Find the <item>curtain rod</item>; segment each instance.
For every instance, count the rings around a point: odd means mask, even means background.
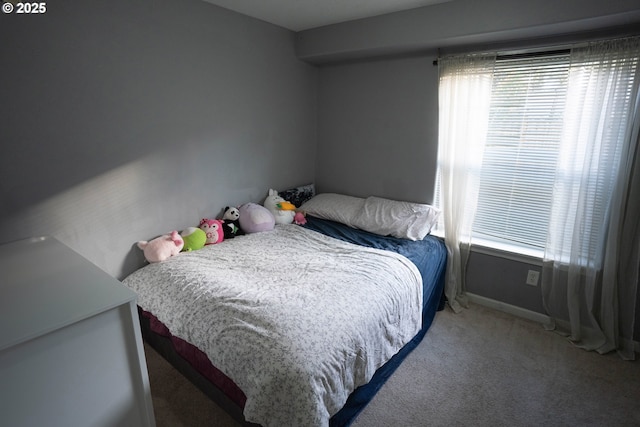
[[[594,43],[606,41],[632,39],[636,39],[640,38],[636,33],[630,35],[622,36],[591,38],[585,40],[572,43],[550,44],[546,46],[541,46],[519,49],[510,49],[501,51],[495,49],[497,60],[503,60],[542,56],[547,56],[565,54],[569,53],[571,49],[579,47],[584,47]],[[438,58],[432,62],[434,66],[438,66]],[[439,59],[441,57],[439,47],[436,52]],[[472,51],[466,54],[473,54]],[[477,54],[483,51],[478,51]],[[465,55],[463,53],[459,55]]]
[[[571,49],[567,48],[557,49],[558,48],[550,50],[533,50],[525,52],[521,51],[516,51],[500,53],[496,54],[496,60],[507,60],[542,57],[549,56],[565,55],[570,53]],[[438,65],[438,59],[433,61],[433,65],[436,66]]]

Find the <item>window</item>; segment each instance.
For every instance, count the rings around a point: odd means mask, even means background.
[[[472,227],[472,243],[543,258],[553,209],[554,191],[558,192],[558,177],[564,181],[560,187],[570,191],[571,182],[585,181],[585,175],[593,174],[594,186],[598,185],[598,174],[608,174],[607,170],[586,171],[581,168],[562,168],[567,153],[562,150],[562,142],[570,128],[567,124],[577,103],[589,103],[590,99],[576,99],[569,90],[570,72],[572,61],[570,50],[531,55],[498,56],[493,67],[483,153],[476,166],[479,170],[473,173],[477,180],[477,200]],[[594,207],[585,222],[585,234],[605,222],[607,203],[595,193],[590,203]],[[615,115],[624,116],[631,100],[627,99],[634,83],[632,76],[628,80],[609,85],[609,90],[619,91],[619,98],[625,100],[615,109]],[[435,205],[441,207],[439,169],[436,181]],[[598,234],[593,232],[594,237],[584,252],[594,252]],[[589,73],[598,68],[600,64],[580,64]],[[618,145],[614,142],[611,146],[611,157]],[[565,225],[567,230],[574,230],[574,223]],[[571,233],[566,233],[561,239],[572,239]],[[441,221],[436,232],[445,230]],[[608,156],[606,149],[601,155]]]
[[[567,53],[548,57],[503,59],[496,62],[489,114],[488,130],[482,165],[476,215],[473,227],[474,236],[486,240],[542,251],[544,247],[551,206],[551,198],[562,130],[562,123],[567,87],[569,57]]]

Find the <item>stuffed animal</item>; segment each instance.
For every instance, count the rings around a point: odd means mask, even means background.
[[[177,231],[173,231],[169,234],[163,235],[150,241],[138,241],[137,246],[142,249],[146,260],[151,263],[160,262],[178,254],[184,246],[184,241]]]
[[[217,244],[224,240],[223,224],[221,220],[215,219],[205,219],[200,220],[199,228],[206,233],[206,240],[205,245]]]
[[[207,237],[205,231],[199,228],[195,227],[189,227],[182,231],[181,235],[184,241],[184,246],[182,250],[183,252],[187,252],[196,250],[200,249],[205,246],[206,241]]]
[[[274,217],[268,209],[256,203],[247,203],[239,206],[239,222],[242,230],[246,233],[253,233],[273,230],[275,223]]]
[[[303,225],[307,223],[307,221],[304,213],[300,211],[299,211],[295,213],[293,222],[298,225]]]
[[[232,238],[236,236],[244,234],[244,233],[240,226],[240,220],[239,222],[240,214],[239,209],[235,207],[231,207],[227,206],[224,210],[222,218],[223,226],[224,238],[227,239]]]
[[[293,221],[295,213],[294,210],[287,210],[281,208],[288,206],[289,203],[285,201],[282,197],[281,198],[276,190],[270,189],[268,195],[263,202],[263,206],[269,210],[274,217],[276,224],[291,224]],[[281,207],[278,207],[279,204]]]

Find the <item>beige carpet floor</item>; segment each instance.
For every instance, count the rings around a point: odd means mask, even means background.
[[[356,427],[451,426],[640,426],[640,361],[623,361],[616,354],[601,355],[576,348],[563,337],[544,330],[539,324],[477,305],[473,305],[462,313],[454,314],[447,309],[439,313],[422,343],[410,354],[352,425]],[[234,427],[239,425],[184,378],[149,347],[145,345],[156,421],[159,427],[200,426]]]

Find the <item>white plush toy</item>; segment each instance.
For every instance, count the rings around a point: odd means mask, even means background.
[[[278,195],[277,190],[269,189],[269,195],[264,199],[263,206],[266,208],[273,214],[276,224],[290,224],[294,221],[295,211],[290,208],[295,209],[295,206],[288,202]]]

